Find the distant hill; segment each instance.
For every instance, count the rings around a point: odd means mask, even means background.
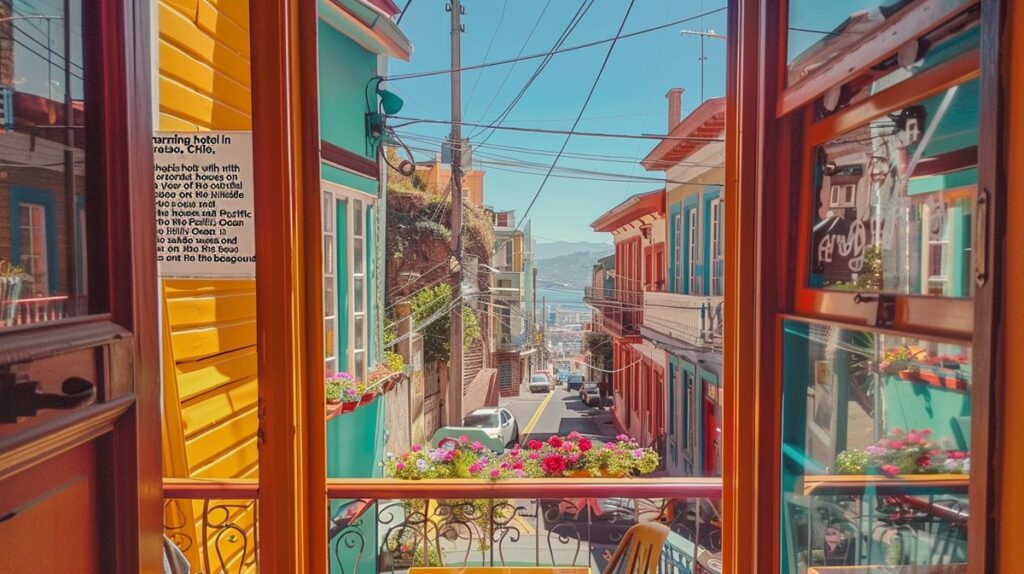
[[[537,279],[538,287],[544,288],[549,287],[579,289],[590,285],[592,281],[592,267],[600,257],[610,254],[611,246],[602,246],[603,251],[580,251],[537,260]]]
[[[614,251],[614,247],[610,244],[581,241],[577,242],[559,241],[547,243],[537,243],[535,249],[535,260],[539,261],[579,253],[598,254],[594,259],[610,254]]]

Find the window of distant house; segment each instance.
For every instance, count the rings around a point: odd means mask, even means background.
[[[723,203],[720,198],[715,198],[710,205],[710,251],[711,267],[710,271],[711,275],[711,295],[717,296],[722,294],[722,284],[721,280],[724,269],[722,233],[722,227]]]
[[[687,235],[688,293],[693,294],[697,294],[699,288],[697,278],[698,242],[698,230],[697,209],[690,209],[687,213]]]
[[[364,373],[367,361],[366,352],[367,329],[366,310],[367,306],[366,299],[365,245],[364,228],[363,202],[358,200],[352,200],[352,246],[353,264],[352,285],[353,307],[353,353],[355,374],[360,377]]]
[[[830,206],[837,208],[846,208],[855,206],[856,192],[856,184],[833,184],[830,188]]]
[[[19,230],[21,241],[20,265],[29,278],[31,296],[45,296],[48,292],[49,274],[47,257],[46,212],[44,205],[29,203],[20,203],[19,208]]]
[[[683,242],[682,217],[681,213],[675,214],[674,234],[673,241],[675,245],[675,290],[680,293],[683,292],[683,259],[682,255],[684,246]]]

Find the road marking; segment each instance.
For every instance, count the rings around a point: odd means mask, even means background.
[[[526,439],[532,431],[539,421],[544,410],[554,395],[553,389],[541,403],[530,420],[520,434],[520,444],[526,442]]]

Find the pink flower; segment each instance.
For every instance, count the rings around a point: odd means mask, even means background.
[[[468,436],[466,435],[460,435],[458,438],[459,443],[463,445],[468,444],[470,440]]]
[[[398,462],[396,465],[396,469],[399,471],[401,471],[405,469],[406,467],[406,465],[402,462]]]
[[[550,475],[561,473],[566,469],[566,460],[560,455],[550,455],[545,457],[541,465],[545,472]]]
[[[581,438],[578,442],[578,446],[581,452],[586,452],[592,449],[593,445],[589,439],[585,438]]]
[[[414,444],[413,446],[412,444],[411,450],[414,452],[419,452],[422,450],[422,446],[418,444]]]
[[[471,448],[474,452],[478,452],[482,450],[483,450],[484,446],[483,445],[480,441],[474,441],[471,446]]]
[[[503,469],[508,469],[510,465],[506,462],[504,462],[500,464],[500,468]]]
[[[569,455],[568,459],[570,463],[574,464],[579,460],[579,456],[575,454],[571,454],[573,455]]]
[[[521,469],[515,469],[514,472],[515,476],[522,478],[525,474],[525,472]]]
[[[543,447],[543,443],[537,440],[530,440],[528,443],[528,448],[531,450],[539,450]]]
[[[448,451],[445,456],[445,460],[446,462],[450,462],[454,459],[455,455],[455,451]]]
[[[566,442],[562,444],[561,449],[568,452],[574,450],[575,446],[570,442]]]
[[[919,431],[920,434],[926,437],[931,435],[933,431],[931,430],[933,429],[923,429]]]
[[[521,470],[525,467],[521,461],[517,461],[513,463],[512,468],[515,470]]]
[[[905,445],[904,441],[900,440],[896,439],[898,440],[894,440],[890,441],[889,446],[891,448],[897,450],[901,449],[905,447]]]
[[[620,434],[616,436],[616,439],[620,441],[628,441],[629,439],[628,435],[624,434]]]
[[[896,428],[891,429],[890,434],[893,436],[899,436],[903,434],[903,430],[898,427],[894,427]]]
[[[581,438],[582,435],[577,431],[571,431],[567,436],[567,438],[574,440]]]
[[[537,452],[533,452],[529,453],[529,458],[532,460],[536,460],[540,458],[540,454]]]
[[[492,479],[496,479],[500,477],[500,471],[497,469],[495,469],[490,472],[490,475]]]
[[[643,450],[641,449],[637,449],[633,450],[631,454],[632,454],[633,458],[637,459],[641,458],[643,454]]]
[[[898,475],[900,471],[899,468],[891,464],[886,464],[881,466],[881,470],[888,476],[892,477]]]
[[[475,474],[479,473],[482,469],[482,465],[478,463],[473,463],[468,469],[468,470],[471,474]]]
[[[906,441],[911,444],[918,444],[923,442],[923,438],[917,431],[911,431],[907,433]]]
[[[556,435],[552,435],[548,440],[548,444],[552,447],[557,448],[561,447],[563,443],[562,439]]]

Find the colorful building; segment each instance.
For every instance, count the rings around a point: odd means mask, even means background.
[[[671,474],[685,476],[715,476],[721,474],[721,446],[722,414],[721,391],[724,247],[724,144],[721,140],[725,129],[725,99],[716,98],[705,101],[684,119],[680,117],[683,89],[675,88],[667,93],[669,111],[667,135],[640,163],[649,171],[665,172],[667,256],[664,261],[666,281],[663,290],[644,292],[645,313],[642,334],[646,341],[667,353],[665,466]]]
[[[594,231],[612,233],[615,245],[614,288],[588,288],[584,301],[602,315],[600,328],[613,338],[613,421],[620,431],[638,438],[643,444],[650,445],[662,439],[665,427],[665,381],[667,361],[666,353],[641,337],[641,329],[644,324],[645,292],[664,290],[666,278],[665,269],[666,246],[665,237],[665,189],[634,195],[601,216],[590,225]]]

